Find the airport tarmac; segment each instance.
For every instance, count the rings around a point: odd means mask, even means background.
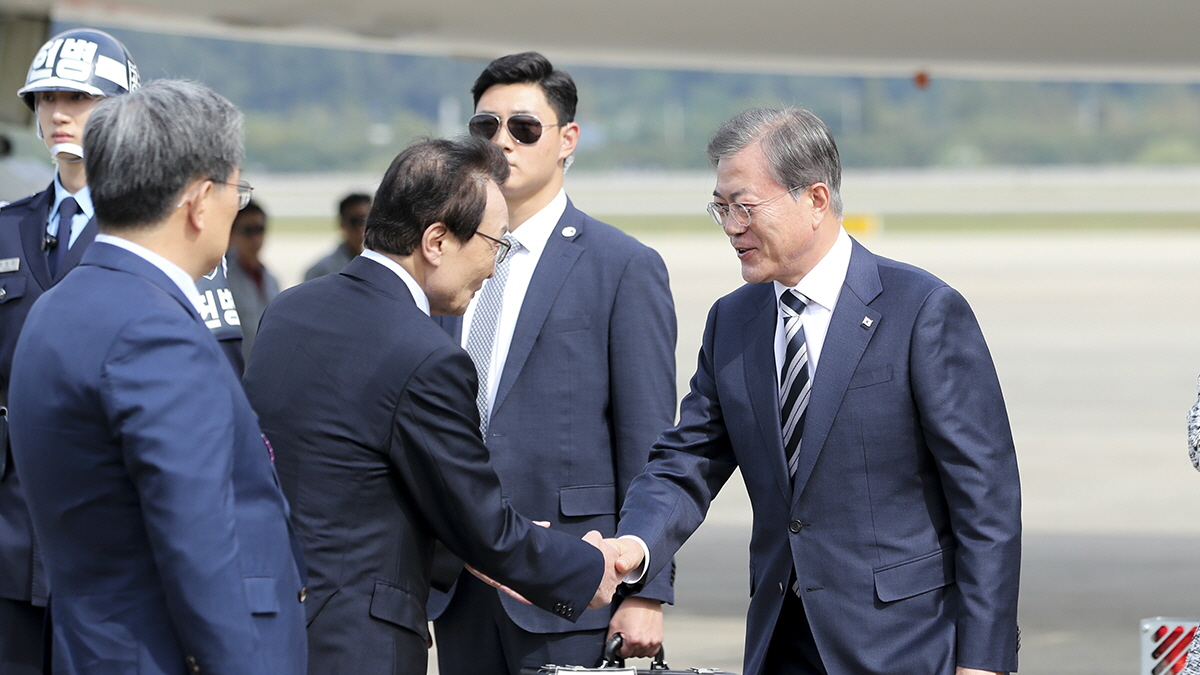
[[[1196,399],[1196,379],[1200,371],[1200,316],[1195,299],[1200,278],[1200,231],[949,232],[895,233],[885,231],[863,241],[872,251],[926,268],[960,290],[971,303],[991,347],[1005,393],[1022,474],[1025,535],[1020,616],[1022,629],[1021,672],[1039,675],[1133,675],[1139,668],[1139,619],[1158,615],[1200,618],[1200,476],[1187,459],[1185,414]],[[740,673],[744,614],[748,602],[747,551],[751,508],[736,475],[716,500],[706,522],[678,555],[677,602],[666,613],[667,653],[671,667],[716,667]],[[640,238],[661,252],[670,270],[679,319],[678,365],[681,396],[693,370],[704,319],[713,300],[741,284],[737,263],[724,237],[715,229],[696,233],[647,235]],[[263,256],[285,284],[298,282],[304,268],[332,246],[332,237],[271,232]]]

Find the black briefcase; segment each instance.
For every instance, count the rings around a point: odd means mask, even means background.
[[[649,669],[626,667],[622,658],[616,655],[623,643],[623,636],[616,632],[607,642],[597,666],[592,668],[575,665],[545,665],[538,667],[525,667],[520,670],[520,675],[583,675],[587,674],[606,675],[736,675],[725,671],[707,668],[693,668],[681,670],[671,670],[665,660],[664,652],[661,647],[658,654],[653,658]]]

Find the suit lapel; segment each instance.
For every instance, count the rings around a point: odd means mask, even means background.
[[[770,471],[775,475],[783,497],[789,500],[791,491],[782,439],[778,377],[775,360],[775,340],[777,329],[777,303],[773,290],[773,283],[760,284],[762,292],[760,302],[752,303],[755,309],[744,325],[743,334],[746,340],[745,357],[745,379],[751,406],[772,463]]]
[[[584,250],[575,240],[583,234],[585,223],[582,214],[568,201],[567,207],[546,244],[526,292],[500,380],[492,410],[498,411],[527,360],[553,304],[563,287],[569,273]],[[575,229],[575,233],[568,237],[563,232],[568,225]]]
[[[83,254],[94,240],[98,229],[95,217],[93,216],[70,247],[62,261],[54,280],[55,284],[81,261]]]
[[[867,306],[882,290],[875,257],[855,241],[846,279],[834,310],[813,381],[810,402],[807,412],[794,485],[793,498],[798,498],[810,477],[856,368],[881,319],[881,314]]]
[[[30,211],[19,223],[21,241],[25,258],[24,264],[28,265],[36,281],[43,290],[49,289],[52,284],[46,252],[41,249],[46,232],[47,219],[54,193],[54,184],[36,198],[30,205]]]

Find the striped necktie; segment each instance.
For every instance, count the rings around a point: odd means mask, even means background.
[[[520,242],[507,233],[504,238],[512,247],[510,254],[495,267],[494,274],[480,293],[472,320],[465,349],[471,357],[476,367],[478,378],[477,406],[479,412],[481,433],[486,434],[490,419],[489,398],[490,384],[489,380],[491,360],[494,350],[495,334],[503,305],[503,295],[512,259],[521,247]]]
[[[786,290],[780,297],[785,326],[786,344],[785,356],[780,373],[780,390],[782,435],[788,466],[789,477],[794,477],[798,461],[798,450],[802,438],[806,411],[810,394],[810,380],[808,370],[808,352],[805,340],[801,316],[806,304],[806,298],[793,290]]]

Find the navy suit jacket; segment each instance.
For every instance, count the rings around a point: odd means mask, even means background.
[[[116,246],[94,243],[74,270],[32,308],[15,353],[10,395],[12,448],[52,587],[54,663],[56,672],[184,675],[193,663],[203,672],[300,675],[306,671],[300,559],[287,522],[287,508],[255,417],[220,347],[188,299],[166,275],[144,259]]]
[[[0,211],[0,270],[0,408],[6,406],[14,352],[23,324],[35,301],[77,265],[85,249],[94,239],[97,227],[94,221],[86,226],[66,255],[56,276],[50,274],[46,253],[41,248],[55,191],[52,184],[47,190],[5,206]],[[23,489],[13,467],[7,441],[7,418],[0,413],[0,597],[28,602],[41,606],[46,605],[48,593],[45,574],[25,504]]]
[[[621,533],[638,535],[651,547],[651,573],[700,525],[712,497],[739,466],[754,510],[750,563],[751,591],[744,674],[759,675],[790,579],[795,577],[815,641],[830,675],[952,675],[956,665],[1001,671],[1016,670],[1016,617],[1020,556],[1020,497],[1015,453],[996,372],[975,318],[962,295],[922,270],[874,256],[855,241],[849,268],[815,372],[794,485],[789,484],[781,435],[774,348],[778,306],[772,284],[747,285],[719,300],[711,309],[691,389],[681,406],[680,424],[659,438],[646,471],[633,481],[622,516]]]
[[[310,660],[313,674],[425,673],[428,632],[426,612],[435,539],[479,570],[517,590],[536,605],[571,621],[577,620],[598,587],[602,569],[600,552],[573,534],[539,528],[502,501],[500,485],[479,434],[476,369],[466,352],[418,308],[407,286],[393,271],[370,259],[358,257],[343,272],[315,279],[281,293],[266,309],[243,384],[275,449],[282,485],[292,503],[295,522],[310,569]]]
[[[506,497],[520,513],[581,537],[592,528],[612,537],[628,485],[644,466],[655,438],[674,423],[676,320],[666,267],[658,253],[615,228],[585,215],[569,203],[544,248],[525,296],[498,387],[486,441]],[[550,633],[607,627],[613,607],[586,611],[575,625],[500,594],[501,603],[514,622],[528,632]],[[668,569],[639,592],[641,596],[673,603],[673,569]],[[461,345],[462,317],[437,317]],[[435,598],[435,613],[449,601]]]
[[[64,258],[56,275],[50,274],[46,253],[41,249],[54,196],[54,185],[31,197],[14,202],[0,209],[0,409],[6,406],[14,352],[24,321],[35,301],[76,267],[97,233],[97,225],[94,219],[82,230]],[[0,597],[45,605],[48,594],[45,573],[37,543],[34,539],[19,478],[11,464],[7,438],[7,417],[0,411]],[[209,326],[221,341],[222,347],[239,376],[242,370],[241,335],[236,323],[236,311],[231,315],[227,311],[218,316],[218,297],[228,293],[224,274],[219,270],[200,281],[202,294],[212,309]],[[232,325],[226,316],[234,317]]]

